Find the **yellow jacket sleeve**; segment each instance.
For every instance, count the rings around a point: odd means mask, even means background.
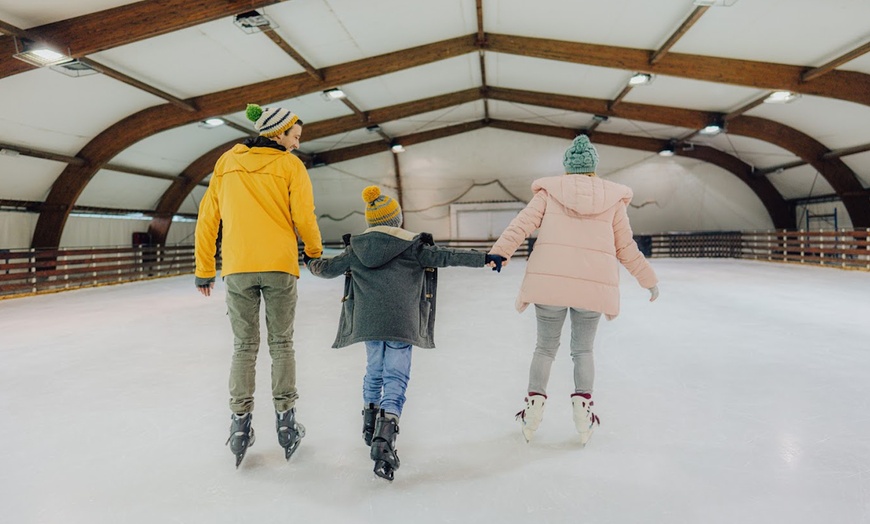
[[[316,218],[312,184],[308,173],[301,161],[298,164],[297,176],[293,176],[290,183],[290,208],[292,221],[298,233],[304,244],[306,254],[313,258],[320,258],[323,252],[321,235]]]
[[[202,278],[216,277],[216,244],[221,218],[220,210],[217,197],[218,191],[216,187],[220,184],[219,177],[212,177],[207,190],[200,204],[195,231],[195,276]]]

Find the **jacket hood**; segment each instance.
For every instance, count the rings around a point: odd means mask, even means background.
[[[367,229],[363,234],[351,237],[350,245],[362,264],[370,268],[381,267],[398,256],[410,247],[419,236],[398,227],[376,226]]]
[[[609,209],[621,201],[628,205],[633,195],[632,190],[626,186],[599,178],[582,175],[563,175],[541,178],[532,183],[532,192],[544,191],[552,198],[577,215],[597,215]]]
[[[248,141],[244,144],[237,144],[232,148],[233,158],[242,168],[249,172],[257,172],[262,170],[274,162],[289,154],[283,146],[265,138],[277,147],[252,141],[250,147]]]

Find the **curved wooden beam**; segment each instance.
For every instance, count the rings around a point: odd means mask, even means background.
[[[695,158],[713,164],[733,174],[749,186],[765,207],[775,227],[779,229],[794,229],[796,224],[794,214],[787,203],[771,183],[765,178],[752,176],[750,166],[735,157],[709,147],[696,145],[693,150],[676,149],[675,155]],[[595,143],[657,153],[666,145],[667,141],[644,137],[597,132],[589,137]],[[501,121],[490,121],[492,127],[520,132],[524,132],[572,140],[578,133],[572,129],[546,125]]]
[[[728,121],[728,132],[760,139],[777,145],[792,152],[797,156],[813,166],[829,183],[841,199],[855,228],[870,228],[870,202],[864,195],[863,186],[853,171],[839,158],[828,155],[831,151],[818,141],[790,127],[757,117],[741,116]]]
[[[57,247],[70,210],[88,182],[105,163],[132,144],[153,134],[203,119],[211,115],[235,112],[247,102],[252,101],[265,104],[319,91],[331,85],[353,82],[477,51],[474,34],[321,69],[324,81],[319,82],[306,73],[302,73],[205,95],[189,99],[199,109],[194,112],[181,112],[169,103],[145,109],[114,124],[89,142],[77,155],[85,159],[86,164],[82,166],[68,166],[56,180],[46,200],[46,207],[38,219],[32,243],[33,247],[46,248]]]
[[[767,178],[752,175],[752,166],[728,154],[709,147],[696,145],[692,150],[678,150],[676,154],[701,160],[715,165],[733,174],[750,187],[763,204],[777,229],[794,229],[796,224],[793,210]],[[576,130],[568,128],[499,120],[480,120],[407,135],[395,138],[404,145],[411,145],[468,132],[489,126],[501,129],[547,136],[572,140],[577,134]],[[593,137],[593,142],[619,147],[654,152],[660,151],[668,142],[656,139],[608,133],[596,133]],[[382,141],[373,141],[367,143],[326,152],[319,154],[317,158],[326,163],[335,163],[389,151],[389,144]],[[157,224],[164,224],[168,230],[172,214],[159,219],[155,218],[149,231],[155,243],[165,243],[166,230],[159,230]],[[194,169],[210,170],[210,164],[202,162],[197,169],[191,164],[191,176]],[[219,155],[224,149],[220,148],[214,151]],[[180,205],[183,197],[174,199]],[[205,178],[203,173],[199,178]],[[162,235],[157,237],[154,233]]]
[[[613,110],[608,110],[606,100],[492,87],[485,90],[471,89],[369,111],[370,123],[382,123],[485,98],[597,114],[692,128],[702,127],[712,118],[713,113],[676,108],[627,103]],[[733,173],[750,186],[764,203],[777,228],[795,227],[793,216],[779,203],[783,198],[770,182],[756,173],[750,176],[752,168],[732,155],[716,156],[712,148],[696,146],[695,153],[686,150],[683,155],[710,161]],[[194,186],[208,174],[220,155],[234,144],[237,140],[222,145],[203,155],[183,172],[193,182],[189,185],[173,184],[163,195],[157,208],[164,215],[154,221],[152,239],[165,239],[171,219]],[[749,131],[744,133],[741,128],[746,125],[737,120],[737,126],[730,131],[773,143],[798,155],[811,143],[817,149],[822,146],[791,128],[762,119],[743,120],[748,123]],[[352,115],[312,123],[305,126],[304,138],[310,140],[352,131],[359,127],[358,117]],[[325,152],[317,155],[318,159],[330,163],[386,151],[386,144],[370,143],[340,150],[336,153]],[[848,182],[841,185],[859,201],[861,193],[855,193],[855,183]],[[665,144],[661,141],[655,141],[659,151]],[[573,138],[572,131],[563,131],[566,137]],[[861,206],[867,203],[858,202],[859,216]],[[827,173],[828,165],[820,164]],[[852,172],[851,177],[857,180]]]
[[[843,201],[854,227],[870,227],[870,202],[861,196],[862,186],[857,176],[847,165],[837,158],[824,158],[830,151],[822,144],[802,132],[780,123],[760,118],[741,115],[728,120],[727,129],[729,133],[750,137],[774,144],[789,151],[814,166],[831,185]],[[696,129],[702,128],[714,118],[715,113],[633,103],[623,103],[609,110],[606,100],[497,88],[489,88],[487,96],[500,100],[617,117]]]
[[[487,50],[496,52],[582,64],[636,71],[773,90],[789,90],[795,92],[845,100],[870,106],[870,75],[861,73],[835,70],[810,81],[801,81],[806,67],[763,62],[674,53],[669,53],[655,64],[649,64],[649,50],[507,35],[487,33]]]
[[[149,227],[152,241],[157,244],[164,244],[173,217],[192,189],[209,174],[220,155],[240,141],[236,139],[225,143],[209,151],[192,162],[183,172],[181,176],[190,179],[185,183],[174,183],[164,192],[159,201],[156,214]],[[366,125],[378,124],[459,105],[469,102],[482,99],[481,89],[474,88],[466,90],[372,110],[365,113],[367,117]],[[350,115],[312,123],[304,125],[303,140],[313,140],[358,129],[361,124],[358,115]]]

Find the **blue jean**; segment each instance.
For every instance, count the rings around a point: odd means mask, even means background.
[[[568,311],[570,308],[571,326],[571,356],[574,366],[574,386],[577,393],[592,393],[594,382],[594,370],[593,345],[601,313],[574,308],[540,305],[536,305],[537,329],[537,344],[530,367],[528,392],[545,394],[555,356],[560,345],[562,328]]]
[[[400,416],[406,399],[405,394],[410,376],[412,346],[406,343],[390,341],[366,341],[367,363],[365,376],[363,382],[363,396],[365,405],[372,403],[389,413]]]

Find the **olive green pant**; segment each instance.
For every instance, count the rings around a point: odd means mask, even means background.
[[[252,413],[254,402],[256,361],[260,343],[260,300],[261,294],[265,305],[265,315],[269,349],[272,361],[271,372],[273,401],[276,411],[285,411],[294,407],[297,398],[295,354],[293,347],[294,322],[297,299],[297,277],[288,273],[276,272],[236,273],[225,277],[228,314],[234,336],[234,349],[229,380],[230,408],[234,413]]]

